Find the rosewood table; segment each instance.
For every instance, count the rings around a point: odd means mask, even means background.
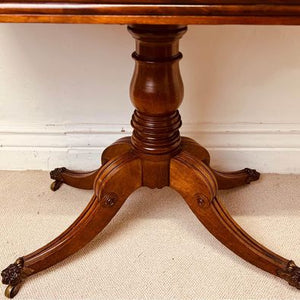
[[[181,119],[178,110],[183,98],[183,85],[179,69],[179,62],[183,55],[179,51],[179,40],[186,31],[189,24],[253,24],[300,25],[300,0],[5,0],[0,2],[0,22],[65,23],[98,23],[127,24],[129,32],[136,41],[136,48],[132,55],[135,62],[135,69],[130,87],[131,100],[136,109],[133,114],[131,123],[134,130],[132,136],[120,139],[106,149],[102,155],[102,166],[93,172],[77,172],[59,168],[51,172],[51,177],[54,181],[51,187],[54,192],[64,183],[78,188],[95,190],[90,203],[74,223],[56,239],[32,253],[21,257],[2,271],[2,282],[8,286],[5,293],[7,297],[13,298],[26,278],[47,268],[63,260],[83,247],[97,235],[111,220],[131,193],[143,185],[152,188],[172,187],[180,193],[196,216],[211,233],[222,243],[238,255],[254,265],[285,280],[291,285],[300,289],[300,269],[292,260],[286,259],[272,252],[253,239],[233,220],[224,207],[218,196],[218,189],[228,189],[243,185],[259,179],[259,173],[249,168],[234,172],[221,172],[210,168],[210,157],[208,151],[190,138],[180,136]]]

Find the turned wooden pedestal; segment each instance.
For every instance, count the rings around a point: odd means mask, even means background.
[[[135,61],[135,69],[130,88],[131,99],[136,109],[133,115],[131,123],[134,130],[132,136],[121,139],[106,149],[102,156],[102,167],[92,172],[76,172],[61,168],[51,171],[51,178],[55,180],[51,187],[55,191],[64,183],[78,188],[94,189],[94,195],[86,208],[74,223],[58,237],[47,245],[28,255],[22,257],[2,272],[3,283],[8,285],[5,296],[14,297],[25,278],[41,271],[63,260],[83,247],[97,235],[111,220],[131,193],[142,186],[153,188],[171,187],[180,193],[196,216],[209,231],[222,243],[242,258],[262,269],[286,280],[291,285],[300,288],[300,269],[290,260],[283,258],[267,249],[252,238],[236,224],[218,199],[218,189],[230,189],[259,179],[259,173],[249,168],[236,172],[226,173],[213,170],[210,166],[209,153],[197,143],[189,138],[180,136],[181,119],[178,110],[183,98],[183,85],[179,69],[179,62],[183,55],[178,51],[179,40],[187,30],[186,26],[164,25],[134,25],[127,27],[136,41],[136,50],[132,56]]]

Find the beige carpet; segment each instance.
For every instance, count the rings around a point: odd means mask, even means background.
[[[128,200],[112,222],[99,236],[84,249],[55,267],[28,279],[15,299],[181,299],[300,299],[300,292],[288,285],[285,281],[266,273],[243,261],[212,237],[197,220],[179,195],[170,189],[154,190],[143,188],[135,192]],[[0,176],[0,223],[1,229],[0,268],[4,268],[18,257],[34,250],[55,237],[71,223],[83,209],[88,202],[92,192],[78,190],[65,185],[55,193],[49,190],[50,179],[47,172],[15,172],[1,171]],[[264,175],[260,181],[245,187],[220,193],[227,207],[237,221],[256,239],[279,254],[300,263],[300,175]],[[0,290],[4,293],[4,285]]]

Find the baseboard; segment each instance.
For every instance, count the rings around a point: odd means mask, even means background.
[[[130,134],[132,129],[129,125],[117,124],[66,124],[62,125],[37,125],[29,127],[21,126],[0,126],[0,169],[7,170],[19,170],[34,169],[49,170],[59,166],[64,166],[80,170],[97,168],[100,163],[100,155],[103,150],[117,139]],[[181,129],[182,134],[194,138],[210,151],[212,159],[212,165],[217,168],[227,170],[251,167],[267,173],[300,173],[300,124],[230,124],[200,123],[198,124],[187,124]]]

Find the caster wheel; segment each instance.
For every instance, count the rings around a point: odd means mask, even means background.
[[[5,295],[6,297],[11,299],[15,297],[19,291],[20,287],[20,285],[14,286],[9,285],[6,289],[5,291]]]
[[[52,191],[56,191],[60,188],[63,183],[62,181],[54,181],[50,186],[50,188]]]

